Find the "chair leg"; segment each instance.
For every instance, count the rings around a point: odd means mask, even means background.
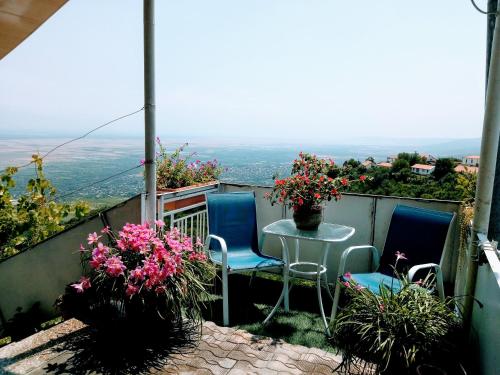
[[[438,291],[439,297],[443,302],[445,299],[444,287],[443,278],[442,272],[440,268],[436,270],[436,286]]]
[[[289,312],[289,293],[290,289],[289,284],[289,271],[288,266],[284,266],[283,269],[283,274],[284,292],[285,290],[284,299],[284,310],[285,312]]]
[[[341,291],[339,283],[337,281],[336,285],[335,294],[334,292],[334,297],[331,314],[330,321],[330,323],[334,321],[336,317],[337,313],[339,300]]]
[[[256,275],[256,271],[253,271],[251,275],[251,277],[249,283],[249,287],[251,287],[254,279]]]
[[[227,267],[223,267],[222,270],[222,274],[223,304],[223,325],[228,327],[229,323],[229,311],[228,290],[228,272]]]

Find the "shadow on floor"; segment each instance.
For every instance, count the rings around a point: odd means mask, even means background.
[[[133,328],[129,326],[125,329],[119,325],[102,327],[98,330],[89,328],[82,330],[79,334],[64,341],[56,350],[61,352],[60,356],[50,363],[43,369],[44,373],[61,374],[86,374],[90,373],[109,374],[141,374],[149,373],[153,370],[163,368],[167,362],[170,355],[178,353],[185,353],[195,348],[199,337],[199,326],[192,324],[184,323],[175,327],[149,324],[145,323]]]

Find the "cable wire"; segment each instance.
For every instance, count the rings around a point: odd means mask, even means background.
[[[92,133],[111,124],[120,120],[138,113],[144,110],[145,106],[135,111],[124,115],[107,122],[97,127],[92,129],[86,133],[76,138],[71,139],[63,143],[58,145],[51,149],[47,152],[41,157],[42,160],[55,151],[60,148],[66,145],[86,137]],[[26,167],[34,163],[31,161],[15,168],[20,169]]]
[[[136,166],[135,166],[117,173],[113,175],[107,177],[100,180],[95,181],[67,193],[61,196],[57,197],[58,201],[68,196],[72,195],[88,188],[109,180],[127,173],[138,168],[140,168],[144,166],[141,164]]]
[[[495,15],[498,13],[496,12],[490,12],[484,11],[478,7],[474,0],[471,0],[471,2],[475,9],[479,12],[485,15]]]

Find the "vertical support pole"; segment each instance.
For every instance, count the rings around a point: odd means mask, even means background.
[[[496,22],[493,38],[486,102],[481,144],[480,163],[475,200],[471,242],[468,249],[467,270],[465,290],[464,313],[464,324],[467,330],[470,327],[471,318],[478,267],[478,234],[482,234],[486,235],[488,231],[489,220],[491,209],[496,165],[496,161],[500,136],[500,28],[498,22]]]
[[[491,210],[488,233],[488,238],[491,240],[500,240],[500,148],[497,152],[497,162],[496,167]],[[495,15],[487,15],[487,38],[486,61],[486,89],[488,84],[488,78],[491,56],[491,49],[496,18]],[[488,13],[496,12],[498,7],[498,0],[488,0]]]
[[[155,79],[154,22],[154,0],[144,0],[143,5],[144,45],[144,78],[145,122],[145,179],[146,201],[146,221],[153,225],[156,218],[156,175],[155,152]]]
[[[486,58],[485,81],[485,92],[487,91],[489,70],[490,66],[493,37],[495,27],[496,19],[495,15],[489,14],[487,17],[487,21],[486,54]],[[488,4],[487,11],[489,13],[497,12],[498,0],[488,0]]]

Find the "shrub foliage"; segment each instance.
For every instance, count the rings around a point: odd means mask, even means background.
[[[427,288],[431,286],[433,280],[429,277],[423,281],[412,283],[405,277],[399,277],[403,288],[397,293],[393,293],[389,287],[381,284],[379,296],[361,287],[351,280],[344,281],[342,286],[346,291],[349,301],[332,324],[332,344],[343,351],[343,367],[348,369],[360,364],[361,360],[372,363],[376,373],[397,374],[410,373],[419,364],[445,359],[456,348],[450,342],[450,338],[459,331],[459,319],[453,310],[454,305],[452,300],[442,301],[430,293]]]
[[[35,168],[35,177],[29,180],[26,187],[26,192],[18,197],[14,197],[11,190],[16,186],[15,175],[19,170],[14,167],[8,167],[0,176],[0,259],[13,255],[24,249],[32,246],[54,234],[64,229],[66,220],[73,218],[80,219],[89,212],[89,207],[85,202],[69,203],[59,203],[55,201],[56,189],[46,177],[43,172],[43,163],[39,155],[33,155],[32,163]]]

